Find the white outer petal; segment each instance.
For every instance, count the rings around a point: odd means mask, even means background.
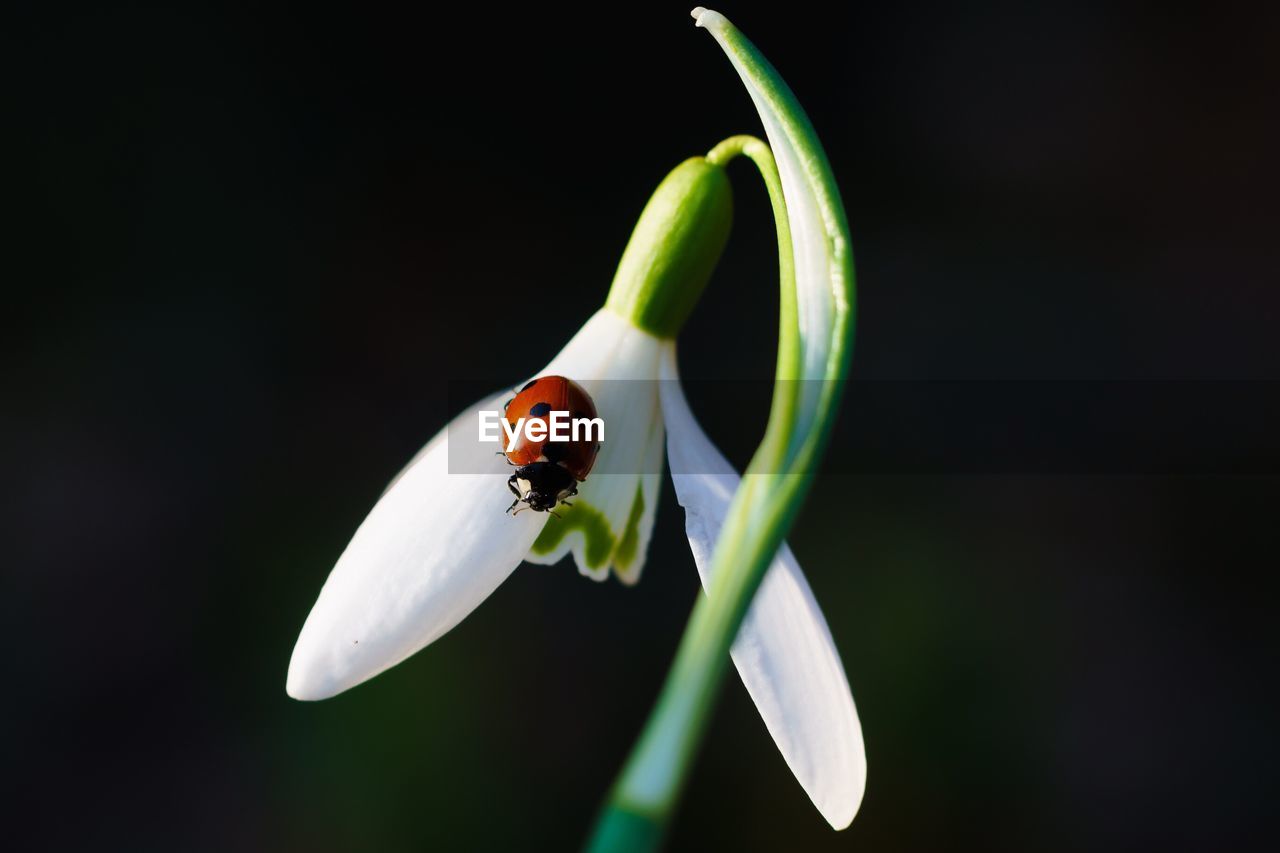
[[[860,723],[842,665],[824,617],[790,549],[784,544],[767,572],[731,650],[734,664],[789,767],[824,817],[837,829],[848,827],[857,811],[865,790],[866,764]],[[707,437],[692,414],[679,383],[673,344],[663,353],[661,395],[667,429],[669,462],[678,500],[686,511],[686,530],[704,589],[709,587],[712,552],[740,478]]]
[[[333,569],[301,631],[290,663],[286,691],[296,699],[313,700],[331,697],[399,663],[451,629],[495,590],[523,560],[549,517],[540,513],[506,514],[512,496],[505,485],[510,468],[490,445],[469,444],[450,457],[448,427],[438,433],[394,480],[366,518]],[[596,375],[613,362],[622,340],[616,333],[616,322],[596,314],[541,374]],[[469,432],[479,409],[499,410],[511,391],[504,391],[467,409],[454,421]],[[450,461],[460,471],[489,473],[450,473]]]
[[[447,427],[375,505],[334,567],[304,625],[290,663],[286,690],[295,699],[313,700],[331,697],[393,666],[447,632],[481,603],[519,564],[545,523],[545,516],[527,512],[514,517],[505,513],[510,502],[505,461],[490,451],[485,459],[476,461],[492,469],[492,474],[450,474]],[[474,423],[479,408],[500,409],[504,396],[500,393],[458,416]]]

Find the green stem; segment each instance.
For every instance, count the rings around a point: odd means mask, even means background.
[[[741,155],[754,162],[769,192],[779,245],[780,313],[777,378],[767,431],[735,498],[731,516],[751,516],[744,537],[721,537],[715,550],[712,591],[698,600],[656,707],[616,785],[588,848],[593,851],[655,850],[678,797],[690,762],[704,731],[728,662],[730,647],[754,593],[780,545],[795,508],[787,499],[799,486],[796,476],[771,476],[754,471],[778,472],[783,466],[796,412],[801,356],[791,233],[780,179],[772,152],[764,142],[752,136],[734,136],[716,145],[705,159],[720,166]]]
[[[730,659],[730,648],[760,584],[786,536],[811,484],[813,467],[826,445],[848,365],[852,340],[853,276],[844,211],[823,150],[801,107],[776,71],[744,36],[719,15],[698,8],[694,16],[716,36],[751,91],[774,145],[786,145],[791,184],[784,180],[768,146],[752,137],[731,137],[715,147],[705,160],[718,166],[741,154],[755,161],[768,189],[778,231],[781,299],[778,358],[774,396],[767,431],[733,499],[713,553],[708,592],[698,600],[652,714],[615,785],[587,848],[592,851],[649,851],[657,848],[680,795]],[[820,217],[807,236],[810,246],[820,245],[823,263],[816,269],[810,256],[805,279],[799,283],[787,193],[794,193],[795,204],[810,204]],[[801,332],[801,302],[828,310],[829,326]],[[805,394],[802,379],[822,381],[817,395]],[[806,345],[811,355],[806,377]]]
[[[777,231],[780,292],[777,377],[768,428],[735,498],[730,517],[749,517],[745,535],[718,539],[711,590],[697,602],[654,712],[620,778],[591,841],[590,850],[655,850],[678,797],[687,769],[709,719],[737,631],[794,515],[794,501],[789,500],[803,478],[773,475],[785,465],[788,440],[795,423],[802,357],[797,316],[794,259],[781,179],[770,147],[753,136],[735,136],[721,142],[706,156],[709,163],[723,165],[740,155],[753,161],[768,190]]]
[[[753,162],[766,186],[771,204],[778,244],[780,295],[779,322],[779,347],[775,373],[777,378],[769,422],[773,438],[766,432],[766,440],[777,440],[779,435],[789,434],[794,426],[799,384],[790,380],[802,373],[802,350],[798,334],[798,312],[792,237],[781,180],[773,153],[765,142],[751,135],[735,135],[717,144],[705,158],[712,164],[725,165],[740,154]]]
[[[754,474],[754,470],[779,471],[785,458],[788,437],[795,419],[797,379],[801,359],[791,234],[776,163],[768,145],[752,136],[734,136],[716,145],[706,159],[721,165],[739,155],[747,156],[756,166],[769,190],[779,245],[780,311],[777,379],[767,431],[734,500],[738,513],[752,516],[747,538],[720,538],[715,549],[712,591],[698,600],[658,703],[616,787],[613,806],[628,814],[645,816],[662,827],[674,806],[689,763],[704,730],[729,658],[729,649],[761,578],[781,543],[784,527],[771,517],[780,509],[774,501],[759,498],[792,479]]]

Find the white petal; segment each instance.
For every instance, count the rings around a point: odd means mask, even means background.
[[[561,511],[566,518],[549,520],[546,535],[527,559],[534,563],[553,564],[572,552],[581,573],[596,580],[607,579],[611,567],[620,579],[631,584],[638,579],[653,522],[661,475],[663,426],[658,403],[657,378],[662,340],[640,329],[607,308],[598,311],[574,340],[575,348],[550,363],[544,373],[561,374],[579,382],[591,396],[605,425],[606,437],[591,475],[581,484],[572,511]],[[559,524],[565,524],[564,533],[557,538]]]
[[[538,513],[506,514],[512,496],[504,484],[509,474],[504,459],[490,450],[460,470],[493,472],[450,474],[447,428],[429,444],[426,452],[394,482],[363,522],[324,585],[298,639],[289,668],[287,691],[293,698],[311,700],[331,697],[395,665],[450,630],[484,600],[519,564],[547,520]],[[474,424],[479,408],[499,409],[506,394],[498,394],[458,416]]]
[[[593,314],[558,355],[538,375],[562,375],[580,382],[588,380],[634,378],[634,372],[625,355],[645,338],[657,339],[640,331],[624,318],[610,310],[602,308]],[[654,374],[650,371],[645,374],[650,378]]]
[[[837,829],[847,828],[857,811],[865,789],[866,763],[860,723],[842,665],[824,617],[790,549],[784,544],[770,567],[731,650],[734,664],[789,767],[824,817]],[[686,513],[686,531],[704,588],[709,587],[712,552],[740,478],[697,424],[679,384],[673,343],[664,351],[661,396],[668,437],[668,456],[677,496]]]
[[[320,699],[335,695],[395,665],[450,630],[484,600],[522,562],[549,518],[543,513],[506,514],[512,498],[505,484],[511,470],[492,445],[458,440],[450,453],[450,437],[473,436],[479,409],[499,410],[511,391],[504,391],[469,408],[435,436],[394,480],[366,518],[333,569],[305,623],[291,659],[286,690],[297,699]],[[609,375],[609,367],[627,342],[616,327],[625,321],[605,311],[594,316],[539,375]],[[656,346],[647,356],[656,372]]]

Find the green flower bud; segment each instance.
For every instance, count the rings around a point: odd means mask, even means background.
[[[684,161],[666,176],[644,208],[621,259],[606,304],[608,308],[632,321],[634,325],[661,338],[675,338],[700,296],[726,244],[732,223],[732,190],[724,168],[698,156]]]

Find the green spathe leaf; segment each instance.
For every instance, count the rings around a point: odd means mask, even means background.
[[[701,7],[692,11],[697,24],[713,35],[737,70],[760,115],[776,161],[793,242],[794,294],[802,361],[799,378],[827,381],[805,383],[810,398],[798,402],[798,417],[787,448],[787,457],[803,464],[790,466],[799,471],[811,465],[824,446],[852,353],[855,283],[847,219],[830,163],[812,125],[789,86],[756,47],[721,14]],[[779,378],[797,378],[784,363],[787,332],[781,328]]]

